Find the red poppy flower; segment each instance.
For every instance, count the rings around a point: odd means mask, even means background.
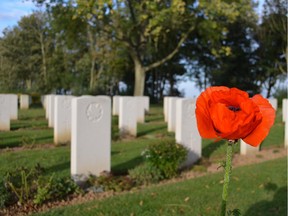
[[[247,93],[236,88],[230,88],[222,86],[218,86],[214,87],[210,87],[200,94],[196,102],[196,114],[197,124],[200,135],[204,138],[221,138],[230,140],[243,139],[248,144],[254,146],[258,146],[265,138],[268,134],[270,129],[274,123],[275,115],[275,111],[267,99],[264,98],[260,95],[256,95],[250,99],[248,93]]]

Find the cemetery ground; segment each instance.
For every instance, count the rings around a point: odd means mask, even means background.
[[[30,203],[20,206],[16,204],[12,207],[0,210],[0,214],[11,215],[34,213],[38,215],[163,215],[218,215],[221,201],[223,170],[218,163],[224,160],[226,147],[223,141],[203,140],[202,151],[202,159],[192,167],[183,171],[178,177],[155,184],[144,186],[135,187],[129,190],[121,191],[117,184],[111,187],[115,190],[98,193],[90,192],[75,194],[37,206]],[[276,121],[268,136],[262,144],[260,152],[250,156],[239,156],[240,145],[235,146],[234,153],[232,177],[229,191],[228,209],[239,208],[244,216],[261,215],[286,215],[287,211],[287,153],[284,147],[284,124],[281,120],[282,110],[278,108]],[[48,179],[52,176],[56,178],[70,178],[70,145],[53,145],[53,129],[49,128],[45,116],[45,112],[42,107],[37,105],[26,110],[19,110],[18,120],[11,121],[11,131],[0,133],[0,175],[2,180],[8,172],[16,171],[22,166],[31,169],[38,164],[45,170],[44,174]],[[118,125],[118,117],[112,117],[112,131],[111,172],[116,176],[127,176],[128,171],[143,163],[144,159],[141,154],[149,144],[164,141],[174,141],[174,133],[167,132],[167,125],[164,121],[162,113],[162,106],[154,105],[146,117],[146,122],[138,125],[137,138],[119,139]],[[63,186],[69,187],[69,183]]]

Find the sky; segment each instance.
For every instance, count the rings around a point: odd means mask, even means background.
[[[20,19],[24,16],[31,14],[33,10],[37,10],[37,8],[34,3],[30,0],[0,0],[0,38],[3,34],[2,33],[5,28],[7,27],[11,27],[15,26]],[[184,90],[185,94],[185,97],[189,98],[193,98],[198,96],[200,92],[199,91],[196,87],[194,83],[190,81],[185,81],[187,82],[181,82],[178,86],[180,91]],[[262,5],[264,0],[260,0],[259,3],[258,11],[261,11]]]
[[[0,36],[4,35],[2,34],[3,30],[7,27],[11,27],[17,24],[17,23],[21,18],[22,17],[30,14],[35,10],[37,9],[32,1],[26,0],[0,0]]]

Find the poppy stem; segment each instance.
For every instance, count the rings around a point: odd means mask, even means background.
[[[230,180],[230,176],[232,167],[232,158],[233,148],[233,144],[236,143],[236,140],[229,140],[227,144],[227,148],[225,168],[224,180],[222,196],[221,212],[221,216],[225,216],[226,214],[226,209],[228,194],[228,189]]]

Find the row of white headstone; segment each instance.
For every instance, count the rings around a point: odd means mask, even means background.
[[[201,157],[201,138],[198,132],[195,115],[196,101],[195,99],[185,99],[177,97],[164,97],[164,106],[163,110],[164,114],[164,120],[168,123],[168,132],[175,132],[176,142],[183,145],[187,148],[189,152],[188,156],[187,165],[190,165],[196,161]],[[253,147],[247,144],[242,140],[240,142],[240,154],[245,155],[254,154],[259,151],[259,147]],[[282,111],[283,113],[283,122],[285,122],[285,146],[288,147],[288,140],[287,107],[287,99],[283,99]],[[275,110],[277,110],[277,99],[274,98],[269,100],[270,103]]]
[[[48,126],[54,128],[54,143],[59,144],[71,141],[71,174],[76,180],[89,174],[98,175],[103,171],[110,171],[111,131],[111,98],[106,96],[83,96],[79,97],[56,95],[47,95],[42,98],[43,105],[46,110],[46,116],[48,119]],[[119,129],[122,135],[129,135],[136,136],[137,130],[137,122],[144,122],[145,116],[145,112],[149,112],[149,97],[141,97],[113,96],[113,115],[119,115]]]
[[[71,141],[71,107],[72,99],[77,98],[74,96],[52,95],[47,95],[42,97],[42,101],[43,105],[46,110],[46,117],[48,120],[48,127],[54,128],[54,144],[60,144],[65,143]],[[118,125],[121,138],[128,135],[133,136],[137,136],[137,123],[145,123],[145,115],[149,110],[149,97],[145,96],[138,97],[122,96],[113,96],[113,115],[119,115],[119,123]],[[90,97],[89,95],[84,97]]]
[[[18,118],[18,95],[16,94],[0,94],[0,131],[10,131],[10,120],[17,120]],[[29,95],[20,95],[20,109],[28,109],[29,107]]]

